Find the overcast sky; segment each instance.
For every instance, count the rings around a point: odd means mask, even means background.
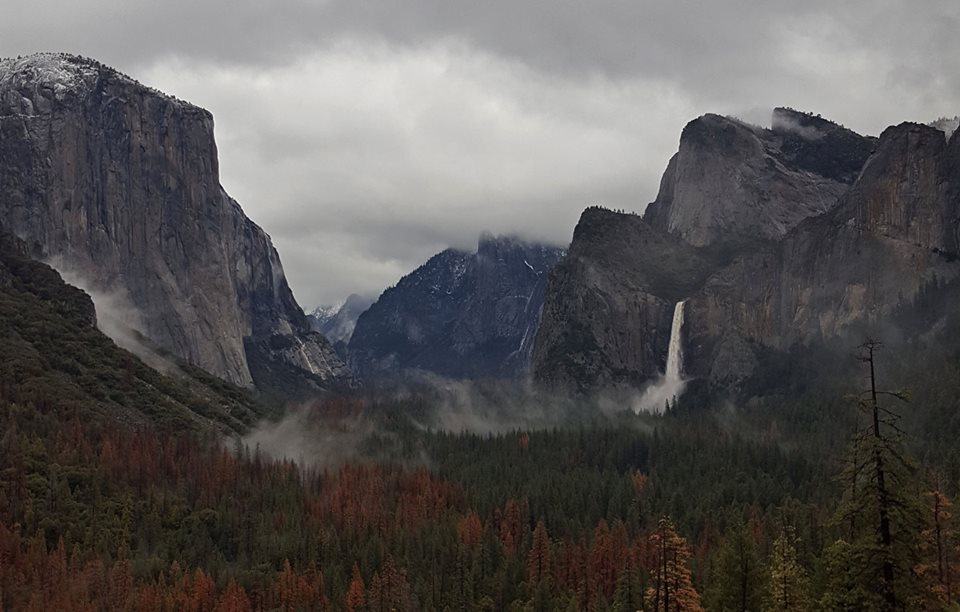
[[[768,125],[770,109],[779,104],[816,112],[863,133],[877,134],[889,124],[960,114],[960,7],[958,0],[739,1],[725,2],[593,0],[45,0],[7,3],[0,26],[0,57],[40,51],[66,51],[94,57],[152,86],[209,109],[215,116],[223,185],[274,239],[295,294],[305,309],[343,298],[350,292],[377,293],[445,246],[472,247],[482,229],[566,245],[582,209],[593,202],[640,212],[655,196],[660,176],[687,120],[709,111]]]

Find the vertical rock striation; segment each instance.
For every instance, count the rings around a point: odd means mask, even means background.
[[[676,236],[656,229],[640,216],[618,213],[593,206],[584,211],[576,228],[569,252],[550,274],[540,323],[531,360],[531,371],[535,379],[550,386],[582,391],[613,384],[637,385],[664,372],[674,305],[699,287],[714,268],[701,252]]]
[[[266,233],[251,221],[220,186],[212,116],[205,110],[152,90],[96,62],[62,54],[43,54],[0,61],[0,211],[6,227],[32,246],[38,256],[51,260],[102,291],[121,293],[138,312],[142,332],[159,346],[228,381],[248,386],[258,382],[249,364],[253,352],[258,362],[296,370],[318,387],[343,379],[348,372],[321,335],[312,332],[286,281],[277,253]]]
[[[879,139],[866,139],[815,116],[777,109],[772,130],[762,130],[709,114],[686,127],[679,152],[669,163],[658,197],[642,218],[592,209],[583,214],[568,255],[551,276],[533,363],[534,375],[542,382],[592,389],[613,383],[639,384],[656,376],[665,357],[666,306],[686,298],[686,372],[722,384],[734,384],[748,375],[756,364],[758,346],[785,349],[792,345],[857,334],[888,326],[894,313],[935,277],[941,282],[960,276],[960,140],[932,127],[908,123],[886,129]],[[666,290],[663,279],[673,279],[673,287]]]

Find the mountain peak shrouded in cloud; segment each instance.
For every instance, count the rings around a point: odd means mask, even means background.
[[[47,52],[33,54],[23,57],[0,59],[0,79],[9,87],[19,88],[32,86],[47,88],[49,92],[55,96],[62,96],[94,81],[100,68],[97,63],[69,54]]]
[[[20,92],[20,99],[16,100],[8,93],[7,109],[27,115],[49,111],[53,102],[65,102],[67,98],[87,95],[104,79],[146,91],[160,99],[210,116],[209,112],[159,90],[146,86],[135,79],[95,59],[62,52],[38,52],[27,55],[0,59],[0,86],[9,92]]]
[[[454,378],[514,378],[525,373],[537,325],[548,273],[564,254],[562,249],[509,236],[497,236],[485,231],[479,238],[475,252],[448,249],[437,254],[383,293],[375,303],[359,317],[348,347],[348,361],[357,374],[368,379],[402,377],[416,371]]]

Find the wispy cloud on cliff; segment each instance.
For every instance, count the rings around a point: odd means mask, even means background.
[[[78,271],[72,268],[60,258],[54,258],[45,262],[58,271],[65,282],[86,292],[90,297],[95,309],[98,329],[120,347],[139,357],[144,363],[163,373],[175,373],[177,366],[159,354],[151,347],[146,344],[143,334],[144,326],[142,314],[134,305],[125,291],[105,288],[95,283]]]

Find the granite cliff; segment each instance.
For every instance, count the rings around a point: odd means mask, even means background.
[[[94,61],[62,54],[40,54],[24,58],[0,60],[0,213],[7,228],[27,243],[35,256],[51,262],[100,291],[120,295],[137,311],[137,329],[158,346],[230,382],[245,386],[269,383],[263,376],[279,370],[301,377],[305,385],[320,388],[346,379],[348,372],[323,336],[311,330],[285,279],[279,258],[266,233],[249,219],[220,185],[212,116],[207,111],[151,89]]]
[[[958,277],[958,224],[960,220],[960,141],[933,127],[907,123],[886,129],[879,139],[861,137],[816,116],[777,109],[770,131],[709,115],[687,124],[679,150],[667,167],[657,199],[642,217],[589,208],[582,216],[568,254],[549,278],[542,326],[538,332],[532,366],[534,377],[544,383],[589,391],[612,383],[642,384],[663,372],[671,308],[678,300],[687,299],[683,336],[686,374],[724,385],[739,383],[755,368],[760,348],[779,350],[829,339],[861,337],[863,333],[899,334],[891,328],[893,315],[927,285]]]
[[[688,334],[691,373],[719,381],[740,379],[751,370],[757,345],[784,349],[793,344],[861,334],[897,335],[890,322],[897,309],[911,303],[921,288],[935,280],[949,282],[960,274],[957,258],[960,208],[960,139],[946,139],[944,132],[928,126],[906,123],[885,130],[854,184],[832,211],[802,223],[773,248],[744,256],[709,279],[702,289],[691,297]]]
[[[646,208],[645,219],[655,228],[675,234],[695,246],[713,245],[740,248],[764,240],[778,240],[804,219],[822,214],[832,208],[856,176],[873,147],[873,139],[864,137],[819,117],[783,108],[774,109],[770,130],[753,126],[732,118],[708,114],[690,122],[683,130],[678,151],[671,159],[663,176],[657,198]]]
[[[713,265],[694,247],[672,234],[655,229],[642,217],[594,207],[585,210],[576,228],[569,251],[550,274],[541,318],[531,358],[531,373],[535,379],[553,386],[572,386],[581,391],[612,384],[639,384],[664,369],[674,304],[697,289],[713,269]]]

